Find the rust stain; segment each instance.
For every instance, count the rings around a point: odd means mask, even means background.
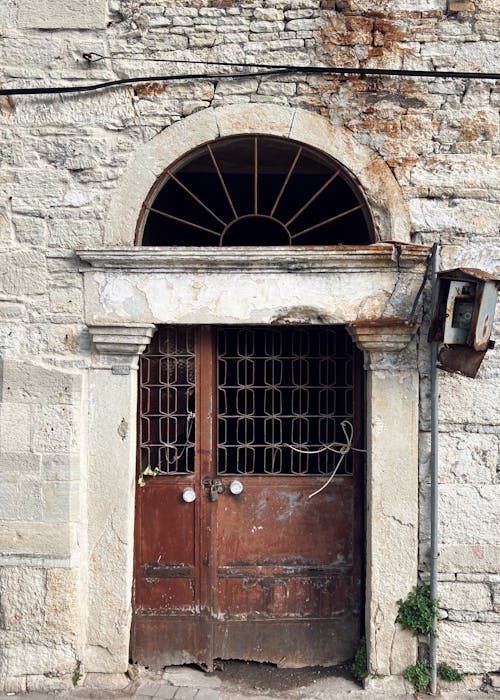
[[[373,132],[384,133],[391,137],[398,137],[401,133],[401,125],[399,120],[395,120],[383,119],[378,116],[373,116],[367,115],[357,123],[358,128]]]
[[[490,139],[496,136],[497,130],[497,126],[496,122],[489,118],[488,114],[483,111],[479,111],[475,115],[473,119],[467,119],[467,123],[463,123],[460,127],[460,133],[463,141],[471,142],[483,139]]]
[[[146,83],[136,88],[137,96],[144,98],[155,96],[166,92],[166,87],[158,82],[149,82],[151,83]]]
[[[373,26],[374,20],[371,18],[356,16],[345,16],[336,14],[328,18],[329,19],[321,31],[321,38],[324,49],[329,51],[340,46],[347,46],[372,45]]]

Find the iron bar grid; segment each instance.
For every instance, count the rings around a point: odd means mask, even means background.
[[[316,327],[304,329],[294,328],[219,328],[217,337],[218,357],[218,474],[223,475],[267,474],[284,475],[329,475],[335,467],[339,456],[329,450],[314,454],[310,452],[344,440],[340,421],[353,419],[353,350],[351,341],[344,329]],[[337,473],[342,475],[352,474],[352,453],[348,453]]]
[[[160,327],[147,350],[142,356],[140,363],[140,399],[141,413],[139,421],[139,442],[142,470],[147,466],[160,469],[162,473],[173,474],[194,473],[195,419],[194,415],[195,379],[195,356],[194,329],[186,327]]]

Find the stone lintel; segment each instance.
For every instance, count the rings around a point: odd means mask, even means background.
[[[396,319],[381,319],[377,320],[359,320],[354,322],[348,326],[348,330],[357,346],[364,352],[373,353],[390,353],[399,352],[405,348],[410,342],[414,336],[419,326],[419,323]]]
[[[260,248],[234,247],[223,249],[211,247],[126,247],[76,251],[82,263],[80,270],[84,273],[88,268],[141,272],[230,272],[329,272],[358,273],[385,270],[412,270],[416,267],[426,265],[430,247],[405,243],[386,242],[360,246],[343,245],[307,248],[285,246]]]
[[[142,354],[150,342],[155,330],[155,324],[138,324],[116,325],[90,325],[89,329],[93,343],[106,365],[111,365],[113,372],[117,374],[127,374],[126,368],[135,366],[137,358]]]

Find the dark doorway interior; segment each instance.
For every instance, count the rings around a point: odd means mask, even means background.
[[[146,246],[320,246],[368,244],[374,240],[369,212],[360,190],[346,171],[331,158],[317,150],[286,139],[266,136],[242,136],[218,140],[200,147],[167,170],[146,202],[137,243]]]

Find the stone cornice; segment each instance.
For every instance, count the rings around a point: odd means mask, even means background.
[[[239,272],[363,272],[409,270],[425,264],[430,252],[430,247],[403,243],[378,243],[362,246],[345,246],[304,248],[296,247],[241,248],[165,247],[127,247],[106,249],[78,250],[77,254],[82,262],[80,270],[112,270],[134,272]]]

